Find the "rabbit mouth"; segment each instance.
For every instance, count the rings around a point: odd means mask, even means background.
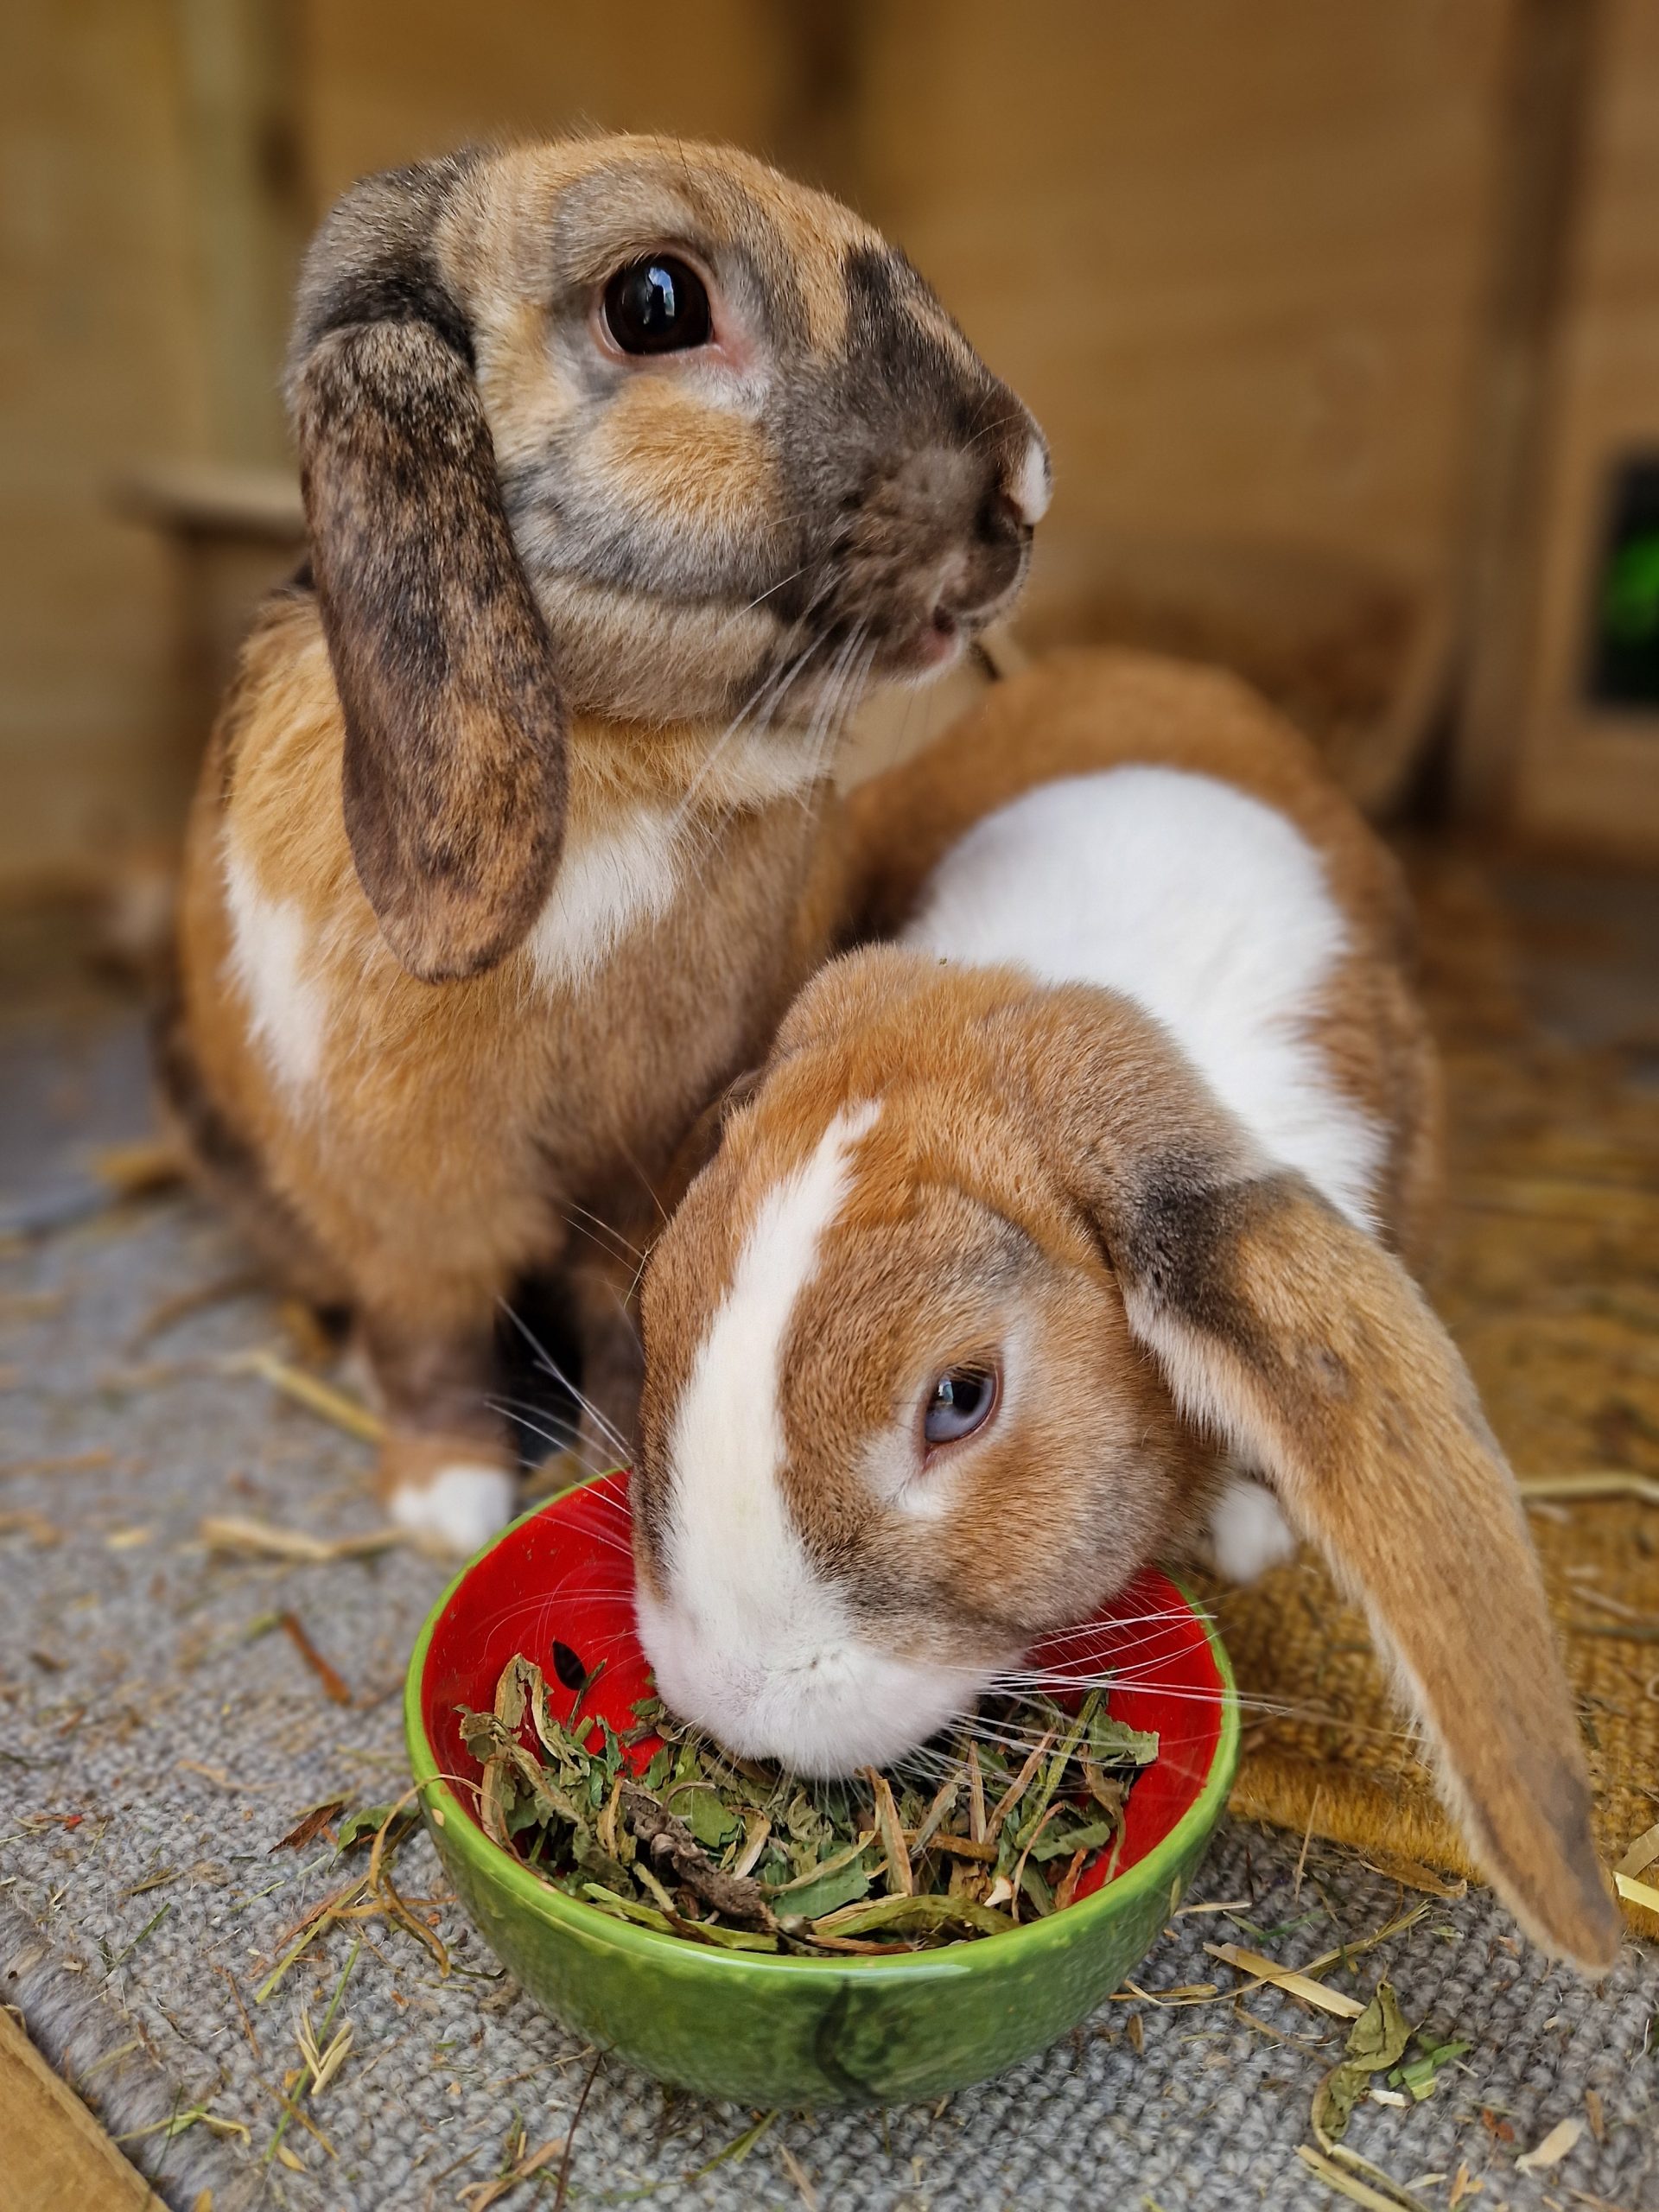
[[[912,598],[895,609],[887,624],[864,617],[865,632],[872,642],[871,675],[899,681],[926,682],[940,675],[961,658],[975,639],[1015,599],[1025,566],[1022,559],[1017,575],[1004,587],[988,596],[964,595],[944,589],[918,605]]]
[[[838,541],[814,577],[803,611],[813,629],[833,635],[859,630],[874,648],[873,673],[925,677],[947,667],[980,631],[1013,601],[1024,579],[1033,533],[1012,499],[996,489],[969,504],[962,496],[960,474],[947,457],[933,467],[908,467],[878,482],[843,520]]]

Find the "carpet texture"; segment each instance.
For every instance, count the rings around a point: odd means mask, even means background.
[[[377,1920],[329,1930],[258,2000],[297,1923],[348,1875],[321,1837],[297,1852],[273,1847],[318,1801],[385,1802],[404,1786],[397,1695],[406,1653],[445,1571],[410,1551],[304,1566],[224,1556],[200,1539],[204,1515],[243,1515],[330,1538],[374,1527],[366,1447],[225,1362],[259,1344],[295,1354],[272,1300],[236,1285],[246,1260],[222,1226],[180,1194],[110,1208],[78,1165],[86,1142],[141,1135],[147,1125],[137,1017],[99,996],[53,989],[0,1022],[0,1180],[19,1225],[0,1257],[0,1993],[172,2205],[189,2210],[469,2206],[516,2152],[563,2138],[586,2090],[563,2177],[571,2204],[922,2208],[1304,2208],[1338,2202],[1299,2160],[1315,2086],[1342,2052],[1345,2026],[1268,1987],[1236,2001],[1236,1975],[1205,1953],[1206,1941],[1243,1942],[1289,1966],[1421,1913],[1328,1979],[1363,1999],[1387,1974],[1409,2020],[1470,2044],[1421,2106],[1362,2105],[1347,2141],[1430,2206],[1659,2208],[1659,1961],[1633,1936],[1614,1974],[1594,1989],[1542,1961],[1483,1891],[1442,1901],[1400,1885],[1332,1844],[1230,1820],[1187,1903],[1164,1937],[1127,1992],[1042,2059],[933,2107],[776,2118],[743,2150],[760,2114],[674,2094],[579,2044],[518,1993],[461,1919],[424,1840],[401,1854],[399,1886],[450,1948],[449,1976],[408,1932]],[[334,1993],[351,2050],[325,2093],[292,2118],[284,2103],[306,2022],[319,2029]],[[1583,2125],[1557,2166],[1529,2175],[1516,2158],[1566,2119]],[[291,1611],[346,1689],[340,1704],[276,1620]],[[502,2200],[510,2209],[556,2199],[556,2158]]]

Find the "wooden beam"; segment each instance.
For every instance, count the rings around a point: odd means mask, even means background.
[[[134,2169],[80,2101],[41,2057],[11,2012],[0,2010],[0,2113],[4,2114],[5,2151],[0,2161],[0,2212],[46,2212],[47,2208],[73,2208],[73,2212],[139,2212],[145,2207],[165,2212],[162,2200]]]
[[[280,383],[291,297],[307,223],[298,144],[296,43],[289,0],[174,0],[200,291],[199,326],[216,457],[229,463],[277,462],[288,453]]]
[[[1539,543],[1550,454],[1559,343],[1579,213],[1604,0],[1513,0],[1509,79],[1496,178],[1487,333],[1475,376],[1461,601],[1465,670],[1449,785],[1455,811],[1473,819],[1501,817],[1507,810],[1520,755],[1540,575]]]
[[[766,19],[769,19],[780,59],[780,79],[772,132],[777,158],[797,175],[859,207],[867,197],[868,181],[861,140],[866,121],[865,79],[870,27],[868,0],[818,0],[809,8],[795,0],[765,0]]]

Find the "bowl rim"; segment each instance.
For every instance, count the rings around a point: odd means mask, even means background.
[[[423,1717],[423,1681],[429,1646],[447,1608],[477,1565],[528,1522],[578,1490],[622,1471],[610,1469],[531,1507],[461,1567],[433,1605],[412,1649],[404,1681],[404,1731],[416,1802],[459,1853],[534,1916],[581,1939],[598,1940],[642,1963],[731,1977],[787,1975],[803,1979],[916,1980],[1035,1963],[1044,1946],[1068,1948],[1096,1924],[1111,1921],[1150,1895],[1167,1894],[1173,1911],[1183,1860],[1215,1826],[1225,1805],[1237,1763],[1241,1726],[1235,1675],[1214,1621],[1198,1607],[1179,1578],[1167,1576],[1202,1629],[1220,1681],[1220,1722],[1214,1753],[1198,1795],[1172,1828],[1142,1859],[1087,1897],[1058,1911],[996,1934],[885,1959],[865,1955],[810,1956],[725,1949],[634,1923],[548,1885],[486,1834],[439,1769]]]

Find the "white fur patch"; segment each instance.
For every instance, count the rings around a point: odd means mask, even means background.
[[[673,1495],[665,1599],[639,1592],[639,1630],[661,1693],[673,1708],[706,1726],[729,1747],[748,1755],[779,1757],[803,1772],[832,1774],[898,1755],[957,1708],[965,1688],[953,1672],[896,1662],[859,1641],[840,1594],[817,1574],[792,1524],[780,1484],[785,1446],[779,1402],[779,1364],[794,1310],[848,1188],[849,1154],[880,1110],[870,1102],[837,1115],[809,1160],[768,1193],[747,1235],[729,1288],[705,1336],[677,1414],[670,1447]]]
[[[620,942],[639,926],[668,912],[678,883],[673,819],[663,810],[641,807],[623,818],[613,831],[565,848],[551,891],[525,944],[540,982],[567,987],[582,981],[598,969]]]
[[[295,1100],[315,1084],[320,1070],[328,1015],[328,993],[309,969],[311,946],[302,911],[294,902],[270,898],[262,892],[247,861],[227,844],[224,866],[231,938],[229,967],[249,1008],[249,1027],[279,1085]]]
[[[1225,1579],[1236,1583],[1249,1583],[1294,1556],[1298,1542],[1275,1498],[1262,1484],[1243,1477],[1230,1476],[1211,1515],[1211,1539],[1216,1571]]]
[[[460,1556],[472,1556],[513,1518],[517,1487],[512,1475],[499,1466],[458,1461],[441,1468],[427,1484],[400,1485],[389,1500],[391,1517],[397,1525]]]
[[[1007,493],[1026,526],[1033,527],[1046,512],[1052,494],[1052,473],[1048,456],[1041,442],[1034,437],[1028,443],[1020,469]]]
[[[1347,948],[1347,929],[1317,854],[1284,816],[1215,778],[1160,767],[1128,766],[1039,786],[976,826],[936,869],[924,910],[904,934],[907,943],[960,962],[1019,963],[1046,982],[1093,982],[1135,1001],[1166,1027],[1201,1074],[1274,1160],[1299,1170],[1358,1226],[1370,1228],[1372,1191],[1383,1154],[1382,1133],[1335,1085],[1306,1027],[1320,989]]]

